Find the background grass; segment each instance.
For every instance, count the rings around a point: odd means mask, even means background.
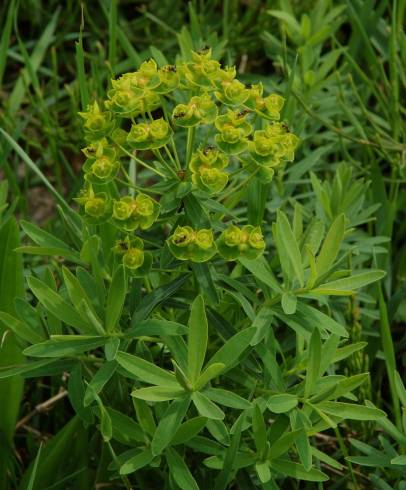
[[[369,391],[377,405],[387,411],[396,427],[402,431],[402,417],[394,369],[403,374],[406,361],[406,225],[404,92],[406,83],[406,39],[403,30],[406,1],[343,0],[297,1],[184,1],[176,0],[75,2],[12,0],[1,3],[0,76],[0,126],[10,137],[0,139],[0,176],[9,184],[9,201],[15,201],[18,219],[28,218],[57,233],[63,227],[55,209],[56,200],[44,185],[44,175],[60,197],[69,203],[80,187],[82,132],[77,112],[106,91],[111,77],[136,68],[141,61],[152,56],[174,60],[178,53],[210,45],[225,64],[236,64],[241,79],[246,82],[261,80],[267,89],[282,92],[287,98],[283,117],[303,141],[296,161],[280,185],[276,205],[311,191],[334,194],[335,188],[318,189],[314,179],[312,189],[309,171],[321,179],[332,180],[340,164],[346,163],[351,173],[338,201],[347,213],[353,212],[348,194],[353,182],[358,181],[368,188],[364,201],[373,211],[363,222],[364,231],[371,237],[389,237],[374,243],[374,262],[388,272],[384,282],[376,288],[371,307],[355,305],[347,314],[353,341],[368,340],[368,349],[345,367],[352,373],[370,371],[372,375]],[[17,481],[26,468],[33,464],[40,440],[46,439],[67,424],[57,437],[68,438],[76,428],[69,402],[62,397],[47,415],[37,411],[26,424],[17,429],[15,453],[3,442],[11,480]],[[34,410],[35,406],[58,393],[60,382],[47,379],[42,382],[26,382],[18,418]],[[378,487],[401,488],[406,475],[385,469],[370,471],[352,467],[355,484],[369,489],[372,483]],[[349,453],[349,437],[354,435],[379,449],[378,433],[366,425],[349,427],[345,433],[332,436],[333,451],[344,456]],[[76,441],[66,465],[71,473],[80,472],[81,488],[90,488],[84,468],[88,465],[86,448]],[[26,269],[44,268],[43,262],[31,257],[24,264]],[[0,267],[2,294],[11,274]],[[2,234],[14,233],[12,220],[0,230]],[[15,421],[10,413],[7,428],[0,427],[8,436]],[[15,380],[13,403],[19,401],[19,380]],[[330,488],[343,488],[340,475]],[[55,467],[64,453],[53,452]],[[108,477],[100,470],[98,482]],[[18,147],[31,157],[26,159]]]

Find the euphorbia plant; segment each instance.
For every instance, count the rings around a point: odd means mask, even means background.
[[[371,404],[359,405],[353,391],[367,379],[366,372],[347,377],[339,373],[339,363],[365,344],[343,345],[348,334],[340,310],[343,304],[333,297],[354,295],[356,290],[383,277],[380,271],[362,270],[354,275],[350,269],[352,221],[342,213],[309,217],[297,204],[291,221],[280,208],[269,223],[260,204],[257,214],[247,213],[246,197],[252,183],[270,188],[275,173],[280,182],[286,165],[293,161],[298,139],[279,118],[285,100],[278,94],[265,94],[261,84],[246,86],[236,78],[235,68],[222,68],[207,49],[192,54],[190,60],[159,67],[154,60],[145,61],[138,70],[115,79],[105,101],[94,102],[82,115],[86,140],[83,189],[77,199],[81,215],[61,209],[70,243],[23,222],[24,231],[40,247],[25,247],[21,251],[65,257],[63,269],[56,268],[57,282],[49,271],[40,278],[32,276],[27,280],[38,304],[17,310],[18,318],[2,312],[1,320],[31,345],[24,350],[27,356],[41,359],[0,371],[1,376],[69,373],[68,390],[73,409],[86,426],[96,425],[110,452],[112,478],[121,476],[127,487],[141,488],[146,475],[153,488],[226,488],[236,480],[255,488],[276,488],[288,478],[320,482],[329,478],[319,467],[341,466],[313,443],[315,434],[335,427],[346,419],[374,420],[385,415]],[[255,194],[247,207],[258,204]]]
[[[244,221],[244,217],[232,220],[227,212],[227,206],[221,207],[233,190],[255,177],[269,182],[277,170],[293,159],[298,138],[279,120],[284,101],[283,97],[273,94],[264,97],[262,84],[246,86],[236,79],[236,68],[222,68],[219,62],[211,58],[211,49],[193,53],[191,61],[159,67],[154,60],[145,61],[137,72],[125,74],[113,82],[102,107],[97,101],[83,114],[85,135],[88,145],[83,151],[87,158],[83,167],[85,186],[77,200],[82,207],[85,220],[88,224],[113,223],[120,230],[128,249],[123,255],[123,264],[134,272],[143,266],[146,253],[139,236],[136,242],[130,239],[129,233],[150,229],[155,224],[162,230],[162,220],[171,225],[173,232],[167,241],[170,252],[178,259],[196,262],[207,262],[218,254],[225,260],[236,260],[240,255],[253,259],[263,252],[265,244],[259,227],[248,225],[239,228],[238,224]],[[151,184],[143,187],[136,185],[135,175],[129,175],[130,161],[139,170],[147,168],[151,175]],[[184,154],[180,151],[179,142],[183,138],[187,140]],[[160,251],[164,237],[161,232],[156,248]],[[138,260],[127,260],[128,256],[138,256]],[[185,213],[178,212],[181,206],[187,207]],[[245,176],[240,182],[240,174]]]

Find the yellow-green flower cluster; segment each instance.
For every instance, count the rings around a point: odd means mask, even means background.
[[[195,230],[189,226],[178,226],[168,241],[168,245],[170,250],[175,257],[181,260],[189,260],[195,262],[204,262],[212,258],[217,251],[213,236],[212,230],[208,229],[203,229]]]
[[[133,124],[127,137],[127,141],[130,147],[137,150],[156,149],[161,147],[167,144],[172,134],[172,131],[167,121],[162,118],[153,120],[152,122],[142,122],[137,124]]]
[[[172,116],[176,125],[183,127],[189,127],[196,126],[200,124],[208,124],[213,123],[217,116],[217,108],[214,102],[209,95],[205,94],[201,96],[193,96],[187,104],[179,104],[174,108]]]
[[[265,248],[265,244],[261,230],[259,226],[246,225],[241,228],[231,225],[224,230],[216,241],[214,241],[212,230],[204,229],[196,230],[189,226],[178,226],[168,240],[168,244],[169,248],[175,257],[181,260],[189,260],[193,262],[203,262],[211,258],[218,252],[225,260],[235,260],[242,257],[253,260],[263,253]]]
[[[113,202],[113,221],[118,227],[127,232],[134,231],[139,228],[143,230],[150,228],[158,217],[159,213],[159,204],[154,200],[145,194],[139,193],[136,198],[129,196],[122,197],[122,198]]]
[[[84,124],[83,124],[86,140],[92,142],[100,139],[111,133],[114,128],[116,123],[111,112],[101,110],[96,100],[88,109],[86,112],[79,112],[79,115],[84,119]]]
[[[112,250],[117,254],[122,256],[122,263],[130,274],[136,276],[142,276],[146,274],[150,271],[152,264],[152,255],[148,252],[144,251],[144,243],[140,238],[136,237],[129,238],[128,236],[123,240],[118,240]]]
[[[228,174],[223,169],[228,166],[229,160],[228,156],[212,146],[211,145],[194,153],[189,164],[189,167],[192,173],[192,181],[197,188],[207,192],[210,194],[216,194],[222,191],[228,183]]]
[[[83,170],[85,174],[85,178],[88,182],[96,184],[106,183],[114,179],[119,170],[120,164],[117,149],[113,146],[109,145],[106,138],[103,138],[90,146],[84,149],[84,153],[88,157],[84,163]]]
[[[247,121],[247,117],[250,111],[244,110],[239,110],[235,111],[231,110],[227,110],[227,113],[216,118],[215,125],[219,132],[215,137],[215,141],[219,148],[226,153],[233,155],[243,153],[248,147],[248,136],[253,132],[253,126]]]
[[[234,260],[240,257],[244,257],[253,260],[263,253],[265,246],[265,244],[261,230],[259,226],[246,225],[241,228],[231,224],[227,229],[224,230],[217,241],[217,247],[219,252],[222,257],[228,260]]]
[[[76,199],[86,222],[92,225],[102,225],[107,222],[118,227],[119,239],[114,249],[122,258],[124,266],[133,273],[150,270],[152,259],[143,248],[143,240],[136,234],[142,234],[156,223],[161,212],[161,220],[174,229],[168,241],[169,248],[175,258],[200,262],[209,260],[218,252],[225,260],[234,260],[239,257],[252,259],[264,252],[264,242],[260,228],[247,225],[241,227],[211,222],[215,216],[230,216],[221,211],[234,189],[244,190],[244,182],[235,180],[257,178],[263,182],[270,181],[275,171],[293,160],[298,138],[280,121],[284,98],[276,94],[265,94],[262,84],[246,85],[236,78],[236,67],[224,67],[214,59],[210,47],[192,53],[189,60],[172,65],[158,66],[155,60],[145,60],[135,72],[125,73],[112,81],[105,101],[93,103],[81,114],[87,147],[83,149],[86,159],[83,166],[85,182],[84,188]],[[221,229],[227,226],[215,242],[212,229]],[[205,228],[196,228],[195,223],[200,222],[199,215],[204,216]],[[139,187],[139,182],[152,187],[149,191]],[[160,198],[149,196],[155,189]],[[183,200],[188,197],[188,206]]]

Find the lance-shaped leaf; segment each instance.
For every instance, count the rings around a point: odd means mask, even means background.
[[[386,272],[382,270],[370,270],[370,271],[358,273],[346,278],[336,280],[323,284],[312,290],[312,293],[316,293],[324,295],[351,295],[356,290],[367,285],[380,280],[386,275]]]
[[[50,340],[35,344],[25,349],[24,354],[28,356],[37,357],[59,357],[76,355],[87,351],[95,349],[105,344],[107,337],[100,336],[70,335],[64,335],[60,336],[52,336]]]
[[[336,260],[344,236],[345,228],[345,215],[341,213],[334,221],[329,229],[321,247],[320,251],[316,260],[316,264],[317,276],[320,276],[328,272]]]
[[[6,329],[8,328],[14,332],[18,336],[22,339],[28,342],[33,344],[38,343],[44,340],[43,333],[32,328],[30,324],[23,322],[6,312],[0,312],[0,322]]]
[[[303,286],[304,282],[304,274],[302,264],[302,260],[298,244],[288,220],[286,216],[282,211],[278,210],[276,226],[277,235],[279,247],[280,257],[282,260],[282,255],[287,257],[290,264],[300,285]]]
[[[135,456],[131,456],[128,460],[123,463],[119,471],[120,475],[125,475],[133,473],[142,468],[148,465],[155,457],[150,449],[146,449],[137,453]]]
[[[173,478],[179,487],[183,490],[200,490],[195,480],[187,466],[185,462],[184,463],[184,458],[180,456],[176,450],[172,448],[168,448],[165,452],[165,456],[167,461],[170,473]]]
[[[147,401],[154,402],[159,402],[171,400],[178,398],[185,395],[185,390],[180,387],[162,386],[153,386],[150,387],[133,390],[131,394],[133,397]]]
[[[200,374],[203,365],[207,347],[208,337],[208,327],[203,298],[200,294],[199,296],[197,296],[192,305],[191,312],[188,323],[189,327],[188,342],[188,376],[192,384],[196,382]]]
[[[205,390],[204,394],[213,401],[221,405],[232,408],[241,409],[241,410],[246,409],[252,408],[252,403],[238,395],[233,392],[229,391],[219,388],[214,388],[212,387]]]
[[[185,443],[197,435],[205,426],[207,421],[207,417],[197,416],[199,417],[194,417],[187,420],[183,423],[181,425],[174,436],[171,442],[171,445],[177,445]]]
[[[117,367],[117,363],[115,361],[111,361],[103,364],[96,373],[88,385],[85,393],[84,400],[84,406],[88,406],[93,402],[95,398],[95,394],[99,394],[103,388],[113,375]]]
[[[273,469],[280,473],[298,480],[303,480],[307,481],[320,482],[327,481],[329,476],[314,468],[309,471],[306,470],[303,465],[288,460],[276,459],[272,460],[270,464]]]
[[[318,379],[320,374],[321,354],[321,342],[319,330],[316,328],[314,328],[309,344],[307,365],[305,383],[305,390],[304,395],[306,399],[310,396]]]
[[[163,450],[167,447],[178,430],[188,410],[190,402],[190,396],[186,396],[175,400],[174,399],[168,407],[161,418],[153,437],[151,444],[152,453],[155,455],[161,454]]]
[[[179,386],[174,375],[171,373],[137,356],[120,351],[116,355],[115,360],[126,370],[141,380],[141,381],[155,385],[167,385],[167,384]]]
[[[263,415],[260,408],[257,402],[254,407],[252,418],[252,428],[254,441],[256,448],[257,454],[261,460],[265,456],[265,452],[267,448],[267,431]]]
[[[106,328],[107,332],[111,332],[117,329],[117,325],[119,321],[125,298],[127,291],[127,287],[124,267],[119,266],[115,272],[109,289],[106,308]]]
[[[224,370],[225,366],[225,364],[221,363],[216,363],[212,364],[204,370],[198,379],[195,384],[195,390],[199,391],[200,390],[211,380],[217,377]]]
[[[271,396],[268,400],[267,405],[270,410],[275,413],[284,413],[289,411],[296,407],[298,403],[298,399],[296,395],[285,393],[283,394],[278,394]]]
[[[208,398],[208,397],[201,393],[196,391],[192,395],[192,399],[199,413],[204,417],[211,419],[217,419],[222,420],[225,416],[224,412]]]
[[[99,333],[103,331],[103,328],[100,320],[93,306],[91,301],[77,277],[67,268],[63,266],[62,271],[66,288],[68,292],[70,300],[76,309],[85,321],[93,319],[92,323],[94,324]],[[83,305],[84,302],[86,306]]]
[[[342,419],[361,420],[378,420],[386,416],[385,412],[377,408],[354,404],[330,401],[324,401],[316,406],[322,411],[330,415],[342,418]]]
[[[220,363],[224,364],[226,369],[233,365],[238,359],[241,354],[248,348],[253,337],[256,331],[256,327],[249,327],[239,332],[233,336],[214,354],[210,360],[207,365],[210,366],[216,363]]]
[[[42,281],[32,276],[28,277],[28,283],[31,290],[43,306],[57,318],[70,326],[75,327],[80,333],[89,334],[95,333],[93,327],[83,319],[81,315],[58,294]]]

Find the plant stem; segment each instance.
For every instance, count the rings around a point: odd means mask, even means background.
[[[193,146],[195,133],[195,127],[189,127],[188,130],[187,137],[186,156],[186,169],[189,164],[191,159],[191,158],[193,150]]]
[[[402,424],[399,401],[395,384],[394,375],[396,368],[396,364],[395,351],[392,338],[386,303],[383,295],[381,283],[377,285],[378,291],[378,295],[380,319],[380,325],[382,344],[388,378],[396,424],[400,431],[402,428]]]
[[[345,459],[349,455],[343,439],[340,432],[338,427],[334,429],[341,451]],[[353,469],[351,462],[347,460],[345,460],[347,465],[348,466],[351,477],[354,484],[354,489],[359,490],[359,488]]]

